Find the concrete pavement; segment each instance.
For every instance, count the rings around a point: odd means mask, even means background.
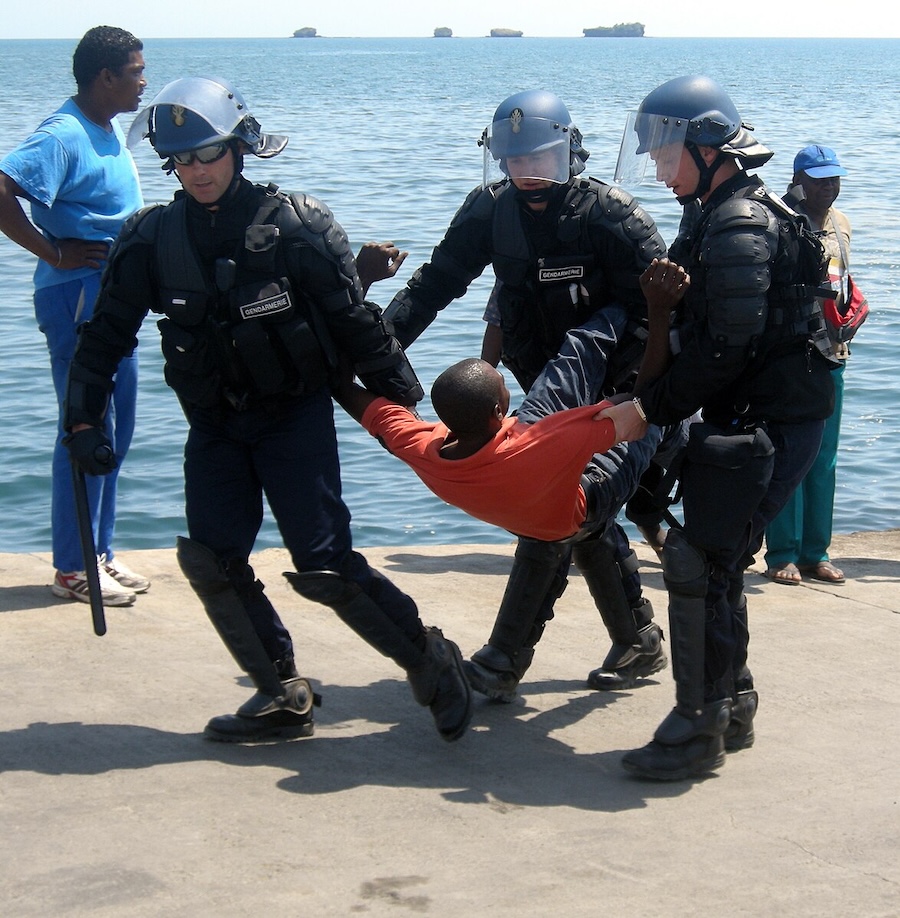
[[[645,743],[674,700],[670,669],[625,693],[592,693],[583,682],[609,645],[581,577],[573,574],[514,705],[478,701],[471,729],[457,744],[442,743],[396,667],[362,642],[328,610],[302,601],[280,575],[290,564],[283,550],[262,551],[252,562],[297,641],[299,666],[324,697],[313,738],[248,747],[205,742],[200,733],[209,716],[234,710],[251,690],[214,633],[168,549],[122,554],[129,565],[153,578],[153,588],[128,609],[107,609],[107,636],[93,636],[88,606],[52,598],[49,555],[0,554],[0,916],[229,916],[271,915],[596,916],[900,916],[900,666],[900,530],[837,537],[832,555],[849,577],[843,587],[811,582],[791,588],[748,574],[752,665],[761,699],[755,748],[731,755],[718,775],[694,782],[658,784],[630,779],[619,766],[622,752]],[[363,549],[370,561],[418,600],[424,622],[438,625],[469,654],[484,644],[505,583],[513,546]],[[639,545],[645,588],[665,628],[665,594],[656,555]]]

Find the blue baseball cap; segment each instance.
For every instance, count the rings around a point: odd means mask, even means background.
[[[794,173],[802,172],[813,178],[825,178],[846,175],[848,171],[842,167],[834,150],[824,146],[814,144],[805,147],[796,154],[793,165]]]

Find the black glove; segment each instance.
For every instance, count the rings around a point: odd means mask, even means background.
[[[109,440],[102,429],[95,427],[91,427],[68,435],[62,441],[69,451],[71,459],[87,474],[98,476],[111,473],[118,465]]]

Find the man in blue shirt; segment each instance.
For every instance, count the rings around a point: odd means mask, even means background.
[[[36,319],[47,340],[53,380],[60,408],[64,400],[69,366],[75,347],[78,326],[91,317],[107,252],[125,220],[143,205],[136,167],[115,116],[136,109],[145,86],[143,44],[128,31],[102,25],[88,30],[73,53],[73,71],[78,91],[0,162],[0,232],[39,258],[34,277]],[[52,464],[52,550],[56,573],[52,589],[58,597],[88,602],[89,598],[77,526],[69,457],[61,442],[66,433],[59,424]],[[127,568],[113,553],[117,475],[88,477],[88,495],[96,541],[101,587],[104,605],[131,605],[137,592],[145,592],[150,582]],[[137,357],[131,354],[119,367],[107,430],[120,465],[133,434],[137,381]],[[30,221],[20,199],[30,202]]]

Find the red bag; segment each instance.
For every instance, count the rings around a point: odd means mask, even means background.
[[[869,308],[867,300],[865,296],[852,280],[848,273],[844,278],[846,285],[845,294],[843,298],[843,306],[839,308],[836,299],[825,299],[823,305],[823,311],[830,339],[835,344],[846,344],[851,340],[868,316]]]

